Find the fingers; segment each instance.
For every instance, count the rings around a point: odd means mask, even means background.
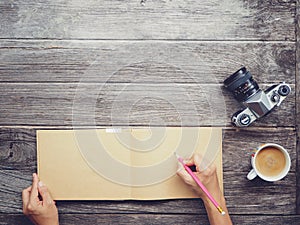
[[[191,166],[195,165],[194,158],[194,154],[190,159],[186,160],[184,160],[184,161],[187,166]]]
[[[191,166],[196,165],[196,167],[200,167],[199,166],[201,163],[203,159],[202,155],[199,153],[194,153],[190,159],[186,160],[185,159],[185,163],[187,166]]]
[[[30,196],[30,200],[31,202],[35,201],[38,197],[38,177],[36,173],[34,173],[33,176],[32,186]]]
[[[191,166],[195,165],[196,167],[197,172],[195,174],[199,175],[200,170],[199,170],[201,163],[203,159],[202,155],[198,153],[194,153],[192,157],[189,159],[184,161],[187,166]],[[179,164],[177,174],[187,183],[194,186],[195,183],[191,176],[188,173],[181,164],[180,162]]]
[[[199,177],[213,174],[216,170],[216,167],[213,165],[208,165],[202,155],[203,154],[198,153],[194,153],[192,157],[190,159],[186,160],[184,160],[186,165],[188,166],[192,166],[195,165],[196,167],[196,171],[198,172],[193,172]],[[184,180],[189,182],[190,183],[194,183],[189,181],[191,180],[189,175],[185,170],[181,164],[179,164],[177,174],[184,179]],[[201,176],[200,175],[201,173]]]
[[[29,188],[24,190],[24,194],[25,202],[27,202],[28,204],[29,200],[31,204],[35,204],[37,201],[35,200],[38,200],[39,193],[42,198],[42,202],[48,204],[52,204],[53,202],[52,198],[46,186],[40,181],[40,183],[36,173],[33,174],[33,180],[31,188],[30,186],[30,190],[29,192]],[[25,191],[26,190],[28,191]]]
[[[42,198],[43,203],[44,203],[49,205],[54,203],[54,202],[49,192],[47,187],[41,182],[39,182],[38,190]]]
[[[181,162],[178,161],[177,166],[177,172],[181,171],[179,170],[184,170],[184,167]]]
[[[27,188],[22,191],[22,197],[23,205],[23,209],[26,209],[27,204],[29,203],[31,188],[31,186]]]
[[[177,165],[181,168],[177,171],[177,175],[181,177],[185,183],[189,184],[190,185],[196,184],[195,183],[192,177],[190,176],[192,175],[189,175],[181,164],[179,164]]]
[[[204,160],[202,155],[198,153],[193,155],[194,164],[196,167],[197,172],[199,172],[203,170],[204,170],[204,165],[202,164],[204,164],[203,160]]]
[[[203,157],[198,154],[194,154],[193,157],[194,162],[196,166],[201,164],[202,158]]]

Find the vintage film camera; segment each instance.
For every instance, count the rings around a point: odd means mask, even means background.
[[[256,81],[252,77],[249,71],[244,67],[242,67],[224,81],[224,86],[234,95],[235,99],[241,102],[246,108],[237,112],[233,114],[232,119],[233,124],[239,127],[244,127],[248,126],[252,123],[259,118],[264,116],[270,112],[275,106],[279,106],[291,91],[290,86],[284,82],[274,85],[270,87],[264,91],[260,89]]]

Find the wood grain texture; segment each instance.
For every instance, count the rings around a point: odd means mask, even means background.
[[[225,196],[234,224],[285,224],[298,225],[300,220],[300,76],[300,45],[299,40],[300,0],[224,0],[185,1],[175,0],[153,1],[148,0],[124,1],[101,1],[87,0],[83,3],[77,0],[66,1],[56,0],[1,0],[0,5],[0,196],[0,225],[27,225],[31,224],[22,214],[21,190],[31,184],[31,173],[36,171],[36,129],[72,129],[74,112],[78,119],[74,124],[87,127],[116,125],[147,126],[198,126],[209,125],[225,127],[223,145],[223,160]],[[57,203],[60,211],[61,224],[198,224],[208,224],[204,207],[200,199],[190,200],[138,201],[62,201]],[[275,111],[246,129],[233,129],[229,123],[231,115],[241,107],[224,88],[220,88],[224,79],[242,65],[246,66],[263,89],[273,83],[285,81],[292,85],[293,92]],[[292,159],[291,171],[286,178],[271,184],[258,179],[249,182],[245,177],[250,167],[249,162],[252,149],[265,142],[280,143],[288,149]],[[220,104],[213,104],[224,95],[225,108],[222,98]]]
[[[196,39],[216,40],[233,39],[237,40],[244,39],[251,40],[255,39],[264,40],[295,40],[294,18],[295,12],[295,1],[264,1],[238,0],[212,1],[206,0],[201,2],[192,0],[182,2],[178,0],[166,1],[143,1],[144,5],[139,1],[98,1],[88,0],[83,4],[79,1],[70,1],[48,0],[32,1],[20,0],[16,2],[5,0],[0,2],[0,9],[2,13],[0,33],[0,38],[31,38],[84,39]]]
[[[221,85],[189,84],[108,84],[59,84],[55,83],[51,84],[37,83],[21,84],[9,83],[0,83],[0,125],[82,125],[131,126],[135,125],[142,126],[165,126],[230,126],[230,119],[233,113],[243,108]],[[293,91],[284,102],[270,114],[253,124],[253,126],[268,126],[272,127],[283,126],[288,126],[293,127],[295,119],[295,99]],[[261,85],[263,89],[266,86]]]
[[[280,128],[274,132],[274,128],[237,131],[233,129],[226,130],[223,146],[224,184],[225,195],[230,212],[238,214],[254,214],[258,212],[262,214],[294,214],[296,209],[296,178],[295,169],[296,151],[295,147],[296,135],[294,130],[286,128]],[[0,196],[0,211],[7,213],[21,213],[21,190],[31,184],[31,174],[36,171],[36,160],[35,129],[0,128],[0,154],[0,185],[1,189]],[[175,200],[153,201],[60,201],[57,203],[61,213],[109,213],[113,211],[115,213],[168,213],[205,214],[205,210],[201,201],[196,199],[194,200]],[[286,178],[278,182],[272,183],[265,182],[259,179],[250,182],[246,179],[246,175],[250,168],[250,164],[249,159],[252,148],[257,146],[257,142],[262,143],[267,140],[270,142],[275,141],[286,145],[289,149],[292,160],[292,169]],[[247,136],[249,139],[241,139],[240,136]],[[244,196],[238,198],[235,196]]]
[[[4,40],[0,42],[0,82],[59,82],[120,83],[197,83],[222,84],[225,79],[241,67],[241,65],[245,65],[259,84],[268,83],[276,83],[284,81],[291,84],[295,84],[295,42],[267,42],[211,41],[207,42],[191,41],[91,41],[84,40],[63,41]]]
[[[258,179],[249,182],[246,178],[246,173],[234,172],[224,172],[224,194],[227,201],[227,206],[230,212],[238,214],[274,214],[290,215],[296,213],[296,173],[290,172],[285,179],[275,183],[268,183]],[[206,214],[204,206],[200,199],[190,199],[188,200],[174,200],[152,201],[57,201],[57,205],[59,209],[60,213],[80,213],[84,214],[97,213],[152,213],[167,213]],[[11,170],[1,170],[0,176],[1,180],[0,182],[1,188],[0,196],[2,200],[0,206],[1,213],[21,213],[22,209],[21,190],[31,184],[31,172]]]
[[[281,145],[286,148],[289,153],[292,160],[291,171],[296,173],[296,161],[297,157],[296,146],[297,143],[296,138],[296,133],[295,129],[275,128],[262,129],[260,128],[249,128],[245,129],[227,129],[223,130],[223,171],[242,171],[246,172],[251,170],[250,161],[251,155],[256,148],[265,143],[277,143]]]
[[[300,0],[297,0],[297,11],[295,20],[296,22],[296,35],[297,39],[296,46],[296,65],[295,63],[296,71],[296,116],[296,120],[295,120],[297,132],[297,154],[298,158],[297,163],[297,213],[300,214]]]
[[[292,160],[291,172],[297,172],[296,165],[297,158],[296,147],[296,132],[294,129],[286,128],[254,128],[240,129],[228,128],[223,130],[223,172],[229,172],[236,171],[245,173],[250,170],[250,156],[255,148],[264,143],[279,143],[288,150]],[[15,169],[23,171],[32,172],[36,171],[36,130],[41,129],[48,129],[41,127],[38,127],[29,129],[21,128],[0,128],[0,170],[15,170]],[[65,129],[63,128],[55,127],[49,129]],[[246,139],[242,137],[248,137]]]
[[[209,225],[208,218],[204,215],[193,215],[171,214],[167,215],[157,214],[122,214],[118,215],[114,214],[61,214],[60,217],[60,224],[63,225],[84,224],[84,225],[107,224],[118,224],[122,225],[127,224],[150,224],[148,225],[174,224]],[[299,215],[290,216],[274,215],[259,216],[257,215],[248,216],[242,215],[231,215],[234,225],[245,225],[243,224],[252,225],[263,224],[267,221],[272,221],[272,225],[283,225],[281,224],[297,225],[300,219]],[[6,215],[4,214],[0,214],[0,225],[32,225],[23,215],[17,214]]]

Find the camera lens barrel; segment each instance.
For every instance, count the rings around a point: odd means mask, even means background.
[[[233,93],[234,97],[239,101],[244,101],[246,100],[260,89],[257,83],[252,77],[251,73],[244,67],[243,67],[234,73],[224,81],[224,85],[229,91]]]

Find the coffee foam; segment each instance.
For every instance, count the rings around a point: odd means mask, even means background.
[[[260,151],[256,157],[256,160],[255,165],[257,169],[261,174],[265,176],[272,177],[280,175],[284,169],[286,165],[286,161],[284,153],[280,150],[274,147],[266,147]]]

